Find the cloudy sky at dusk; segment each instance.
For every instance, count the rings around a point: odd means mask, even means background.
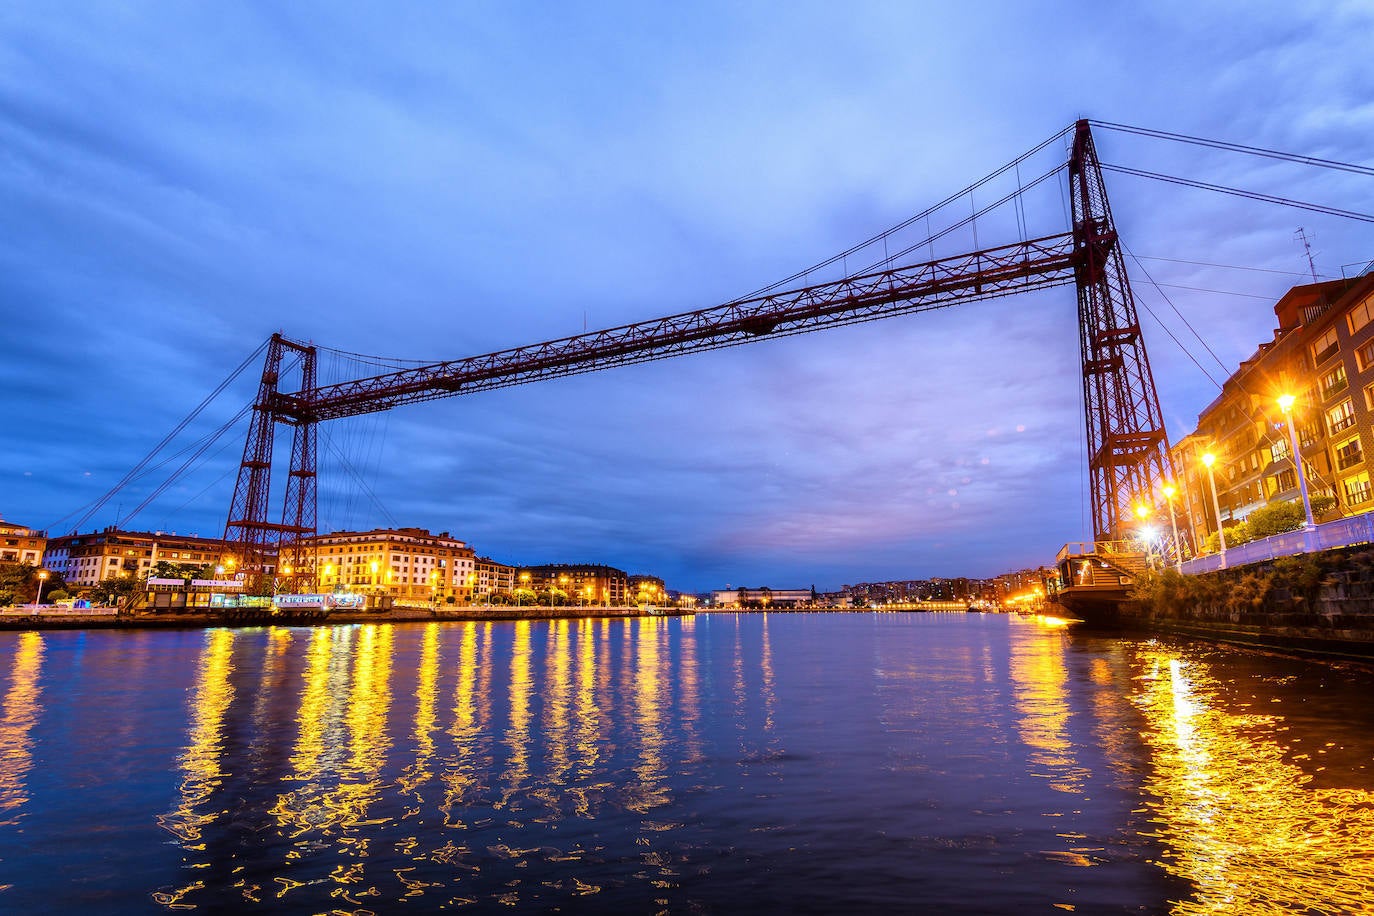
[[[4,360],[0,360],[0,516],[61,534],[273,332],[347,352],[415,360],[453,359],[731,300],[817,262],[926,208],[1084,116],[1363,164],[1374,162],[1374,16],[1368,3],[923,4],[128,4],[10,3],[0,10],[0,199]],[[803,586],[910,577],[988,575],[1050,561],[1062,542],[1090,537],[1073,289],[1066,288],[398,409],[323,429],[320,528],[401,524],[450,531],[503,562],[593,561],[664,576],[672,587]],[[1108,178],[1171,438],[1186,434],[1218,390],[1169,336],[1172,331],[1217,380],[1273,333],[1273,300],[1310,273],[1295,228],[1307,231],[1321,276],[1348,274],[1374,257],[1371,225],[1112,174]],[[1099,131],[1102,160],[1364,212],[1374,211],[1371,179]],[[244,435],[239,427],[126,527],[220,535]],[[256,365],[207,410],[188,442],[226,421],[253,396]],[[177,462],[120,493],[82,529],[112,524],[142,501]],[[1058,189],[1027,220],[1063,232]],[[985,223],[981,245],[1014,241],[1014,227]],[[346,373],[349,361],[327,358],[323,373]]]

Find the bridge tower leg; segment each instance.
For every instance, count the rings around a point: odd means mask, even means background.
[[[1154,506],[1164,482],[1173,476],[1165,426],[1139,322],[1088,121],[1080,120],[1076,125],[1068,172],[1073,218],[1074,252],[1094,537],[1100,541],[1124,538],[1133,519],[1133,507],[1138,501]]]
[[[302,393],[315,388],[316,348],[290,341],[276,333],[270,340],[225,531],[226,564],[244,576],[246,594],[271,594],[274,577],[285,592],[313,587],[315,576],[313,560],[308,554],[309,538],[316,533],[316,474],[315,423],[300,396],[281,393],[283,355],[289,350],[299,357]],[[280,524],[268,521],[275,428],[279,422],[294,426],[291,465]]]

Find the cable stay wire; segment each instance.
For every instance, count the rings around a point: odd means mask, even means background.
[[[1066,168],[1066,163],[1060,163],[1022,187],[979,209],[925,239],[919,241],[891,255],[889,260],[903,258],[920,248],[931,244],[955,231],[976,222],[977,218],[984,216],[1012,201],[1047,180],[1055,176]],[[871,264],[856,273],[857,277],[880,269],[884,262],[880,261]]]
[[[1273,302],[1275,297],[1271,295],[1266,295],[1240,292],[1231,290],[1224,290],[1180,284],[1159,283],[1154,285],[1166,288],[1208,293],[1218,295],[1249,298],[1262,301]]]
[[[1307,271],[1295,271],[1270,268],[1225,264],[1167,257],[1142,255],[1132,255],[1139,260],[1157,261],[1223,269],[1269,273],[1287,276],[1305,277],[1309,275]]]
[[[1227,372],[1227,366],[1181,312],[1141,262],[1124,242],[1120,242],[1122,249],[1134,262],[1146,279],[1156,290],[1183,324],[1219,366],[1223,372]],[[1208,371],[1190,351],[1174,334],[1172,330],[1150,311],[1151,315],[1211,383],[1221,390],[1223,386]],[[1141,303],[1149,311],[1148,305]]]
[[[1091,119],[1089,123],[1094,126],[1116,131],[1252,155],[1370,176],[1374,176],[1374,167],[1279,151],[1241,144],[1196,137],[1188,135]]]
[[[996,179],[1018,167],[1020,163],[1037,154],[1072,131],[1074,126],[1068,126],[999,168],[970,185],[922,211],[895,225],[824,260],[738,298],[726,304],[734,304],[752,299],[805,278],[810,274],[843,261],[854,254],[905,229]],[[908,252],[921,245],[915,245],[904,253]],[[923,246],[933,238],[919,243]],[[901,257],[902,253],[891,257]],[[1021,190],[1028,190],[1032,185]]]
[[[270,342],[264,341],[207,396],[201,403],[186,416],[142,459],[112,488],[88,506],[71,528],[69,533],[74,534],[118,493],[133,480],[141,475],[152,459],[189,425],[265,351]],[[54,523],[53,528],[82,509],[78,509]]]
[[[342,451],[330,440],[326,440],[325,443],[328,449],[332,452],[359,487],[386,519],[393,528],[399,528],[400,526],[396,519],[383,503]]]
[[[848,258],[868,247],[881,242],[885,244],[887,239],[923,219],[928,221],[929,216],[1009,172],[1019,173],[1020,164],[1066,136],[1074,127],[1068,126],[977,181],[937,203],[897,224],[821,261],[744,295],[722,304],[731,305],[759,297],[785,286],[804,280],[810,275],[838,263],[844,264]],[[871,272],[895,258],[903,257],[918,248],[929,244],[1028,191],[1050,176],[1064,168],[1063,162],[1044,175],[991,205],[976,210],[972,215],[896,254],[888,255],[859,273]],[[327,347],[316,347],[320,351],[351,359],[375,368],[394,368],[432,365],[442,360],[415,360],[373,356]]]
[[[116,520],[116,527],[121,527],[130,522],[199,462],[208,450],[231,429],[235,427],[253,409],[249,404],[212,434],[204,438],[198,448],[170,475],[157,486],[128,514]]]
[[[1219,185],[1123,166],[1103,162],[1099,164],[1103,170],[1139,177],[1266,202],[1359,221],[1374,223],[1374,215],[1307,202],[1293,200],[1277,196]]]

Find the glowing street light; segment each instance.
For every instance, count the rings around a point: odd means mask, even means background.
[[[1162,490],[1168,504],[1176,563],[1176,571],[1181,572],[1181,546],[1179,541],[1173,500],[1178,490],[1171,484],[1165,483]]]
[[[35,600],[35,606],[41,605],[41,596],[44,585],[50,574],[46,569],[38,571],[38,577],[39,581],[36,599]]]
[[[517,606],[521,606],[523,601],[523,591],[526,585],[530,580],[530,575],[527,571],[520,574],[521,588],[517,590]]]
[[[1208,479],[1218,528],[1219,542],[1219,551],[1222,567],[1225,566],[1226,545],[1214,477],[1212,468],[1215,462],[1215,456],[1210,452],[1206,452],[1201,456],[1201,460],[1207,470]]]
[[[1310,503],[1299,444],[1291,412],[1296,397],[1290,394],[1283,394],[1277,400],[1284,415],[1290,438],[1293,462],[1296,468],[1305,515],[1305,529],[1309,535],[1315,528],[1315,523]]]

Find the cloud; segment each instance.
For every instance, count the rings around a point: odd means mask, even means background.
[[[10,40],[0,54],[0,219],[5,220],[0,293],[7,333],[0,382],[9,422],[0,433],[0,513],[38,526],[51,523],[102,494],[273,330],[341,351],[411,359],[453,358],[722,302],[789,274],[907,218],[1084,115],[1350,160],[1365,159],[1371,75],[1356,66],[1369,17],[1357,3],[1322,13],[1168,5],[1104,11],[1086,26],[1072,5],[995,4],[979,14],[871,4],[845,17],[826,4],[794,4],[786,18],[741,5],[386,10],[318,4],[173,8],[137,3],[63,13],[18,3],[0,13]],[[1060,543],[1086,534],[1074,293],[1063,289],[407,408],[330,425],[327,435],[364,482],[322,447],[321,519],[334,527],[410,524],[449,530],[502,560],[591,559],[664,575],[674,587],[854,581],[892,576],[985,575],[1050,559]],[[1129,248],[1162,285],[1155,290],[1132,269],[1166,415],[1176,436],[1215,393],[1192,361],[1206,356],[1182,318],[1231,366],[1270,334],[1272,300],[1297,278],[1178,262],[1303,269],[1294,225],[1315,233],[1322,270],[1368,258],[1367,238],[1339,222],[1108,176],[1114,211]],[[1099,132],[1103,159],[1336,202],[1353,199],[1350,182]],[[241,439],[231,439],[142,516],[153,527],[220,531]],[[1008,241],[1023,218],[1031,232],[1063,231],[1063,193],[1046,183],[1016,212],[980,220],[978,246]],[[208,436],[254,394],[255,365],[188,434]],[[334,378],[361,370],[352,357],[330,353],[320,367]],[[149,478],[113,501],[128,510],[157,484]],[[937,255],[975,247],[965,231],[937,243]],[[1160,323],[1191,348],[1181,353]]]

